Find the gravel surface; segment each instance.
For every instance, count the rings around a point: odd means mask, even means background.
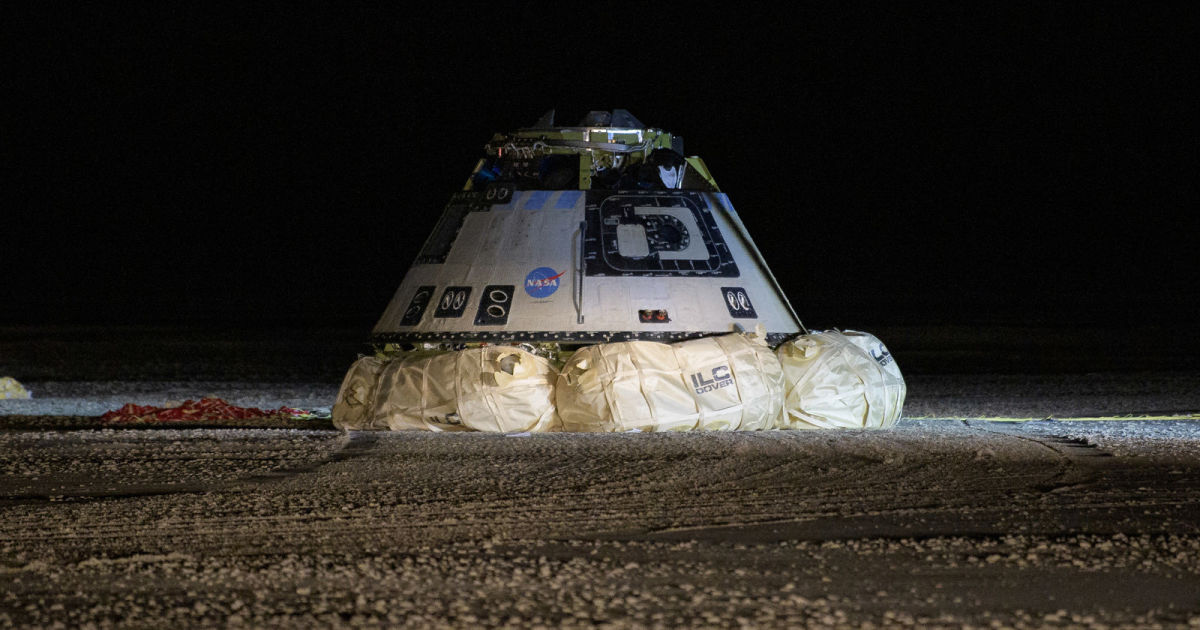
[[[0,625],[95,627],[542,626],[552,627],[913,626],[927,627],[1180,626],[1200,624],[1200,430],[1198,422],[1084,423],[1042,422],[1021,424],[906,420],[893,431],[500,436],[496,435],[263,430],[0,432]]]
[[[98,416],[129,403],[159,406],[207,397],[216,397],[238,406],[276,409],[282,406],[328,413],[336,396],[340,382],[324,383],[260,383],[209,381],[94,381],[90,382],[46,382],[24,383],[33,396],[29,399],[0,400],[0,415],[85,416]]]

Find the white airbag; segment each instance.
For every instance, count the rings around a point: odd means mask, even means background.
[[[669,344],[645,341],[632,341],[584,347],[575,353],[560,372],[555,398],[565,430],[578,432],[724,430],[754,430],[770,428],[782,421],[782,370],[777,360],[760,336],[734,334]]]
[[[895,361],[882,342],[871,334],[855,331],[824,331],[802,336],[779,347],[776,352],[782,367],[786,384],[784,421],[780,428],[885,428],[893,426],[901,414],[906,392],[905,382]]]
[[[454,352],[402,358],[385,362],[370,358],[362,358],[352,366],[332,411],[335,425],[341,428],[450,431],[465,430],[500,432],[550,431],[560,429],[553,396],[556,371],[549,361],[517,348],[502,346],[488,346]],[[372,386],[366,385],[374,374]]]

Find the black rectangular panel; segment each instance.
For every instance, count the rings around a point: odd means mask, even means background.
[[[418,287],[399,325],[412,326],[419,324],[424,313],[428,305],[431,301],[436,287],[432,285]]]
[[[463,223],[465,217],[470,211],[469,207],[464,205],[451,205],[446,208],[431,234],[425,243],[418,257],[416,262],[422,264],[443,264]]]
[[[457,318],[462,316],[469,302],[472,288],[468,286],[452,286],[445,289],[434,313],[434,317],[441,318]]]
[[[676,276],[739,277],[739,271],[708,204],[701,194],[684,191],[593,191],[587,191],[586,216],[587,229],[584,247],[586,276]]]
[[[489,212],[492,201],[484,199],[483,193],[471,191],[464,191],[455,194],[444,210],[433,231],[424,244],[416,260],[416,264],[440,264],[444,263],[461,229],[467,215],[472,212]]]
[[[478,325],[502,325],[507,323],[513,302],[515,285],[489,285],[484,288],[480,298],[480,302],[474,323]]]

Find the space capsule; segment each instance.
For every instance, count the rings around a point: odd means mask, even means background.
[[[493,136],[462,190],[454,193],[373,331],[373,341],[382,356],[396,356],[415,349],[460,348],[480,344],[518,345],[549,352],[591,344],[637,340],[671,342],[763,327],[771,346],[799,333],[803,327],[733,207],[700,157],[684,155],[681,137],[642,124],[626,110],[592,111],[575,126],[557,126],[553,109],[532,126]]]
[[[527,431],[757,430],[788,427],[783,368],[771,348],[799,335],[804,329],[739,217],[700,157],[685,155],[680,137],[646,126],[624,110],[593,111],[575,126],[557,126],[553,109],[532,126],[493,136],[461,191],[454,193],[373,331],[376,357],[363,357],[350,367],[332,411],[334,423],[344,429],[523,432]]]

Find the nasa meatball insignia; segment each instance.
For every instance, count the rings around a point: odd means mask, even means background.
[[[566,272],[558,272],[549,267],[539,267],[528,273],[525,279],[524,287],[527,294],[536,299],[547,298],[556,292],[560,285],[561,278]]]

